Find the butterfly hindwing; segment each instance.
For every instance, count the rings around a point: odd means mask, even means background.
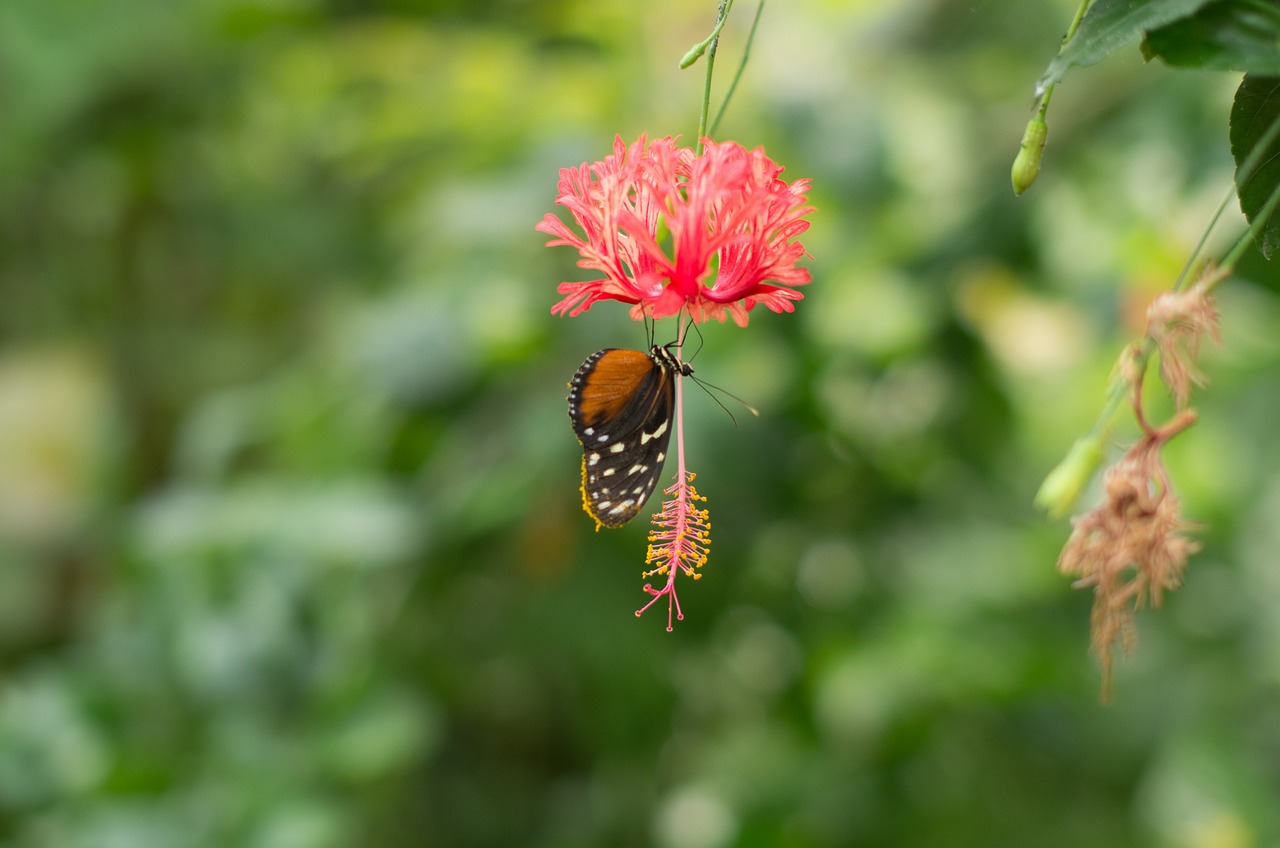
[[[654,347],[650,353],[626,349],[605,349],[591,355],[576,372],[570,384],[569,413],[576,434],[583,447],[582,488],[584,508],[600,526],[622,527],[640,512],[660,480],[670,438],[674,408],[674,382],[676,373],[690,373],[688,366],[678,362],[664,348]]]

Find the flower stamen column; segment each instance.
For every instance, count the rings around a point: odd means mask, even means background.
[[[641,573],[645,579],[664,574],[667,578],[664,588],[656,589],[646,583],[643,589],[653,597],[635,613],[638,618],[664,595],[668,598],[668,632],[673,630],[673,607],[676,619],[684,620],[674,585],[678,574],[682,572],[695,581],[701,578],[700,568],[707,562],[710,543],[710,523],[708,510],[697,508],[697,502],[706,500],[692,485],[695,474],[685,468],[682,396],[682,377],[676,377],[676,412],[678,469],[675,483],[663,491],[674,498],[664,502],[662,511],[653,517],[654,529],[649,532],[646,565],[656,565],[654,569]]]

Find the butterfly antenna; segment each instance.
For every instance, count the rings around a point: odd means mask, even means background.
[[[692,326],[698,338],[699,342],[697,347],[692,355],[688,359],[688,361],[692,361],[701,351],[705,343],[705,338],[695,323]]]
[[[688,376],[719,406],[727,413],[736,428],[738,421],[732,412],[712,391],[716,391],[741,404],[755,417],[760,417],[760,411],[740,397],[718,386],[705,381],[692,374],[690,369]],[[683,348],[689,330],[692,329],[698,338],[698,345],[691,356],[681,358],[682,362],[689,363],[699,354],[705,344],[705,338],[695,322],[691,321],[684,325],[678,339],[667,346],[672,347]],[[681,306],[682,311],[687,307]]]
[[[760,413],[758,409],[748,403],[740,397],[720,387],[702,380],[690,374],[691,379],[718,405],[727,413],[736,428],[738,421],[730,409],[711,391],[714,390],[740,403],[755,417],[759,417]]]

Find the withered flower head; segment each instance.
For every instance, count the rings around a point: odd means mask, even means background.
[[[1160,358],[1160,375],[1180,409],[1186,407],[1189,400],[1192,385],[1205,385],[1205,377],[1194,365],[1203,338],[1207,335],[1216,342],[1221,341],[1218,325],[1218,314],[1214,306],[1211,290],[1217,272],[1211,269],[1193,286],[1185,291],[1162,293],[1149,307],[1147,317],[1147,335],[1155,342]]]
[[[1178,499],[1172,491],[1159,452],[1164,440],[1148,438],[1143,440],[1104,475],[1104,502],[1091,511],[1073,519],[1074,529],[1059,559],[1059,570],[1078,577],[1075,587],[1093,587],[1095,595],[1091,624],[1092,644],[1102,667],[1104,700],[1109,694],[1113,647],[1118,640],[1127,651],[1134,642],[1133,612],[1147,601],[1153,608],[1160,606],[1163,590],[1177,588],[1189,556],[1200,547],[1180,533],[1189,526],[1181,517]]]

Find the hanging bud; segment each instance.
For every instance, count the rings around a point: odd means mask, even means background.
[[[1066,516],[1071,511],[1101,463],[1103,458],[1103,447],[1097,435],[1091,435],[1077,439],[1065,458],[1047,475],[1035,497],[1035,504],[1046,511],[1051,518],[1058,519]]]
[[[1047,126],[1042,113],[1038,112],[1027,124],[1019,149],[1011,170],[1011,179],[1014,192],[1019,195],[1032,185],[1038,176],[1043,150],[1047,137]]]

